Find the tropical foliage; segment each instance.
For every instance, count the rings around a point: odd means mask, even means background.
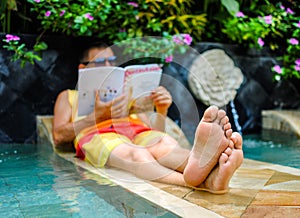
[[[157,36],[152,39],[159,41],[150,43],[143,41],[133,46],[140,46],[147,54],[154,52],[161,54],[162,61],[170,60],[172,53],[179,49],[179,45],[174,46],[173,37],[185,34],[193,38],[193,42],[206,41],[225,43],[237,43],[243,45],[245,49],[252,48],[260,49],[265,48],[270,49],[278,58],[279,64],[273,67],[274,78],[278,80],[293,77],[300,78],[299,70],[300,66],[300,47],[299,43],[300,7],[296,0],[282,0],[275,3],[268,0],[144,0],[127,1],[106,0],[1,0],[0,5],[0,26],[3,32],[10,33],[34,33],[38,35],[36,45],[32,48],[33,52],[22,43],[22,39],[18,40],[3,40],[3,45],[6,49],[15,52],[11,59],[16,60],[19,56],[22,61],[27,61],[40,60],[38,52],[47,47],[41,40],[43,34],[60,34],[68,36],[91,36],[98,37],[111,44],[138,37]],[[163,46],[171,51],[165,53],[157,51]],[[137,50],[133,48],[125,51],[129,53]],[[185,50],[186,43],[181,49]],[[12,25],[12,21],[18,25]],[[141,56],[138,51],[136,55]]]
[[[241,44],[245,47],[256,48],[260,49],[263,48],[268,48],[278,55],[278,59],[280,64],[273,67],[274,75],[274,79],[279,80],[282,78],[291,78],[293,77],[300,78],[300,46],[299,42],[300,30],[300,16],[299,11],[300,9],[299,4],[293,4],[285,5],[281,3],[274,4],[267,1],[264,4],[259,6],[259,9],[251,13],[240,11],[233,16],[225,20],[222,32],[226,34],[233,42]]]
[[[118,42],[129,38],[147,36],[162,36],[163,31],[171,35],[182,33],[190,33],[194,38],[199,40],[206,22],[205,14],[196,15],[191,13],[192,0],[138,0],[133,2],[112,0],[29,0],[27,1],[31,3],[32,11],[37,12],[37,19],[40,20],[43,29],[75,36],[95,36],[108,39],[113,42]]]
[[[207,22],[205,14],[196,14],[191,12],[193,5],[193,1],[189,0],[138,0],[130,2],[126,1],[108,0],[26,0],[27,5],[30,9],[30,13],[35,15],[35,20],[39,21],[41,35],[37,38],[40,39],[43,34],[48,33],[61,34],[69,36],[89,36],[98,37],[109,43],[116,43],[136,37],[151,36],[159,36],[152,39],[158,40],[157,44],[164,45],[171,49],[166,53],[160,53],[162,60],[170,60],[171,53],[180,46],[174,46],[171,35],[176,35],[184,33],[193,38],[199,40]],[[15,52],[12,59],[16,60],[18,56],[24,61],[27,60],[32,63],[32,60],[39,60],[38,54],[28,53],[24,44],[18,45],[20,40],[10,40],[4,39],[4,45],[6,42],[5,48]],[[16,0],[6,0],[7,4],[6,15],[19,9],[8,5],[17,5]],[[6,30],[9,32],[9,17],[7,16],[3,20],[3,26],[7,26]],[[37,46],[44,45],[44,43],[37,41]]]
[[[14,35],[8,34],[6,34],[6,38],[4,39],[3,40],[3,48],[5,48],[9,51],[13,51],[14,54],[12,55],[11,59],[12,61],[21,60],[21,65],[23,67],[27,61],[33,65],[35,60],[40,61],[41,57],[40,52],[47,49],[47,45],[43,42],[37,42],[34,46],[32,51],[27,49],[25,43],[20,44],[20,37]]]
[[[189,34],[177,34],[172,36],[165,33],[163,37],[141,37],[122,41],[116,45],[123,48],[124,48],[124,54],[127,54],[134,59],[147,58],[155,58],[156,62],[163,63],[169,63],[173,61],[173,57],[175,53],[182,54],[186,52],[191,44],[193,39]]]

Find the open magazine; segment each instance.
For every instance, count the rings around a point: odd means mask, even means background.
[[[100,67],[79,69],[78,84],[78,115],[81,116],[89,114],[93,111],[95,99],[95,90],[100,90],[100,99],[103,101],[110,101],[123,93],[126,93],[130,100],[129,105],[136,99],[142,97],[149,96],[152,90],[159,86],[162,70],[158,64],[148,64],[144,65],[133,65],[125,67],[126,68],[105,66]]]

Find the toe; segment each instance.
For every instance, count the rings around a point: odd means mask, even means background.
[[[230,156],[232,153],[232,149],[229,147],[226,149],[225,150],[223,153],[224,153],[228,156]]]
[[[232,139],[232,136],[231,139],[229,143],[229,147],[232,149],[234,149],[234,143]]]
[[[232,131],[233,133],[232,129],[229,129],[225,131],[225,135],[229,140],[232,136]]]
[[[218,111],[217,117],[215,121],[217,121],[215,122],[223,126],[226,122],[226,112],[225,111],[221,109],[221,110]]]
[[[239,133],[235,132],[233,133],[232,134],[231,138],[234,144],[234,147],[237,149],[242,149],[242,144],[243,142],[242,137]]]
[[[230,121],[229,120],[228,116],[225,115],[220,121],[220,125],[224,126],[226,124]]]
[[[205,110],[202,120],[206,122],[212,122],[216,120],[218,116],[218,107],[214,106],[211,106]]]
[[[229,157],[226,153],[222,153],[219,159],[219,164],[221,165],[226,163],[229,158]]]
[[[223,128],[225,132],[226,131],[228,130],[231,129],[231,122],[230,124],[229,122],[225,124]]]

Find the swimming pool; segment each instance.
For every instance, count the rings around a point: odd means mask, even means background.
[[[11,144],[7,145],[0,145],[0,214],[4,217],[105,217],[113,218],[116,217],[178,217],[178,216],[166,210],[161,208],[125,189],[115,185],[104,177],[94,174],[63,159],[57,155],[51,149],[44,149],[40,150],[37,145],[20,145]]]
[[[243,138],[244,143],[243,144],[243,148],[245,157],[251,159],[283,165],[292,167],[300,169],[300,140],[294,136],[289,135],[279,131],[274,131],[264,130],[261,134],[249,135],[244,135]]]

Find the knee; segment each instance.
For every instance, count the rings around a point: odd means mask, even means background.
[[[121,145],[119,146],[118,146],[111,152],[110,157],[109,159],[112,160],[120,161],[133,162],[146,162],[154,159],[152,155],[147,149],[146,147],[140,146],[135,146]]]
[[[169,153],[178,146],[178,144],[176,140],[168,136],[164,137],[158,142],[158,143],[153,146],[148,147],[148,149],[153,155],[156,159],[159,158],[160,158],[168,154]]]
[[[132,149],[130,153],[131,158],[130,159],[134,162],[138,162],[142,163],[152,161],[154,160],[154,158],[148,150],[144,148],[134,148],[136,149]]]
[[[177,141],[173,138],[169,136],[166,136],[162,138],[161,143],[164,145],[168,145],[173,147],[178,145]]]
[[[171,150],[177,146],[178,146],[178,144],[176,140],[169,136],[166,136],[162,138],[161,139],[157,144],[155,147],[160,150],[162,151],[160,152],[166,151],[166,152]]]

